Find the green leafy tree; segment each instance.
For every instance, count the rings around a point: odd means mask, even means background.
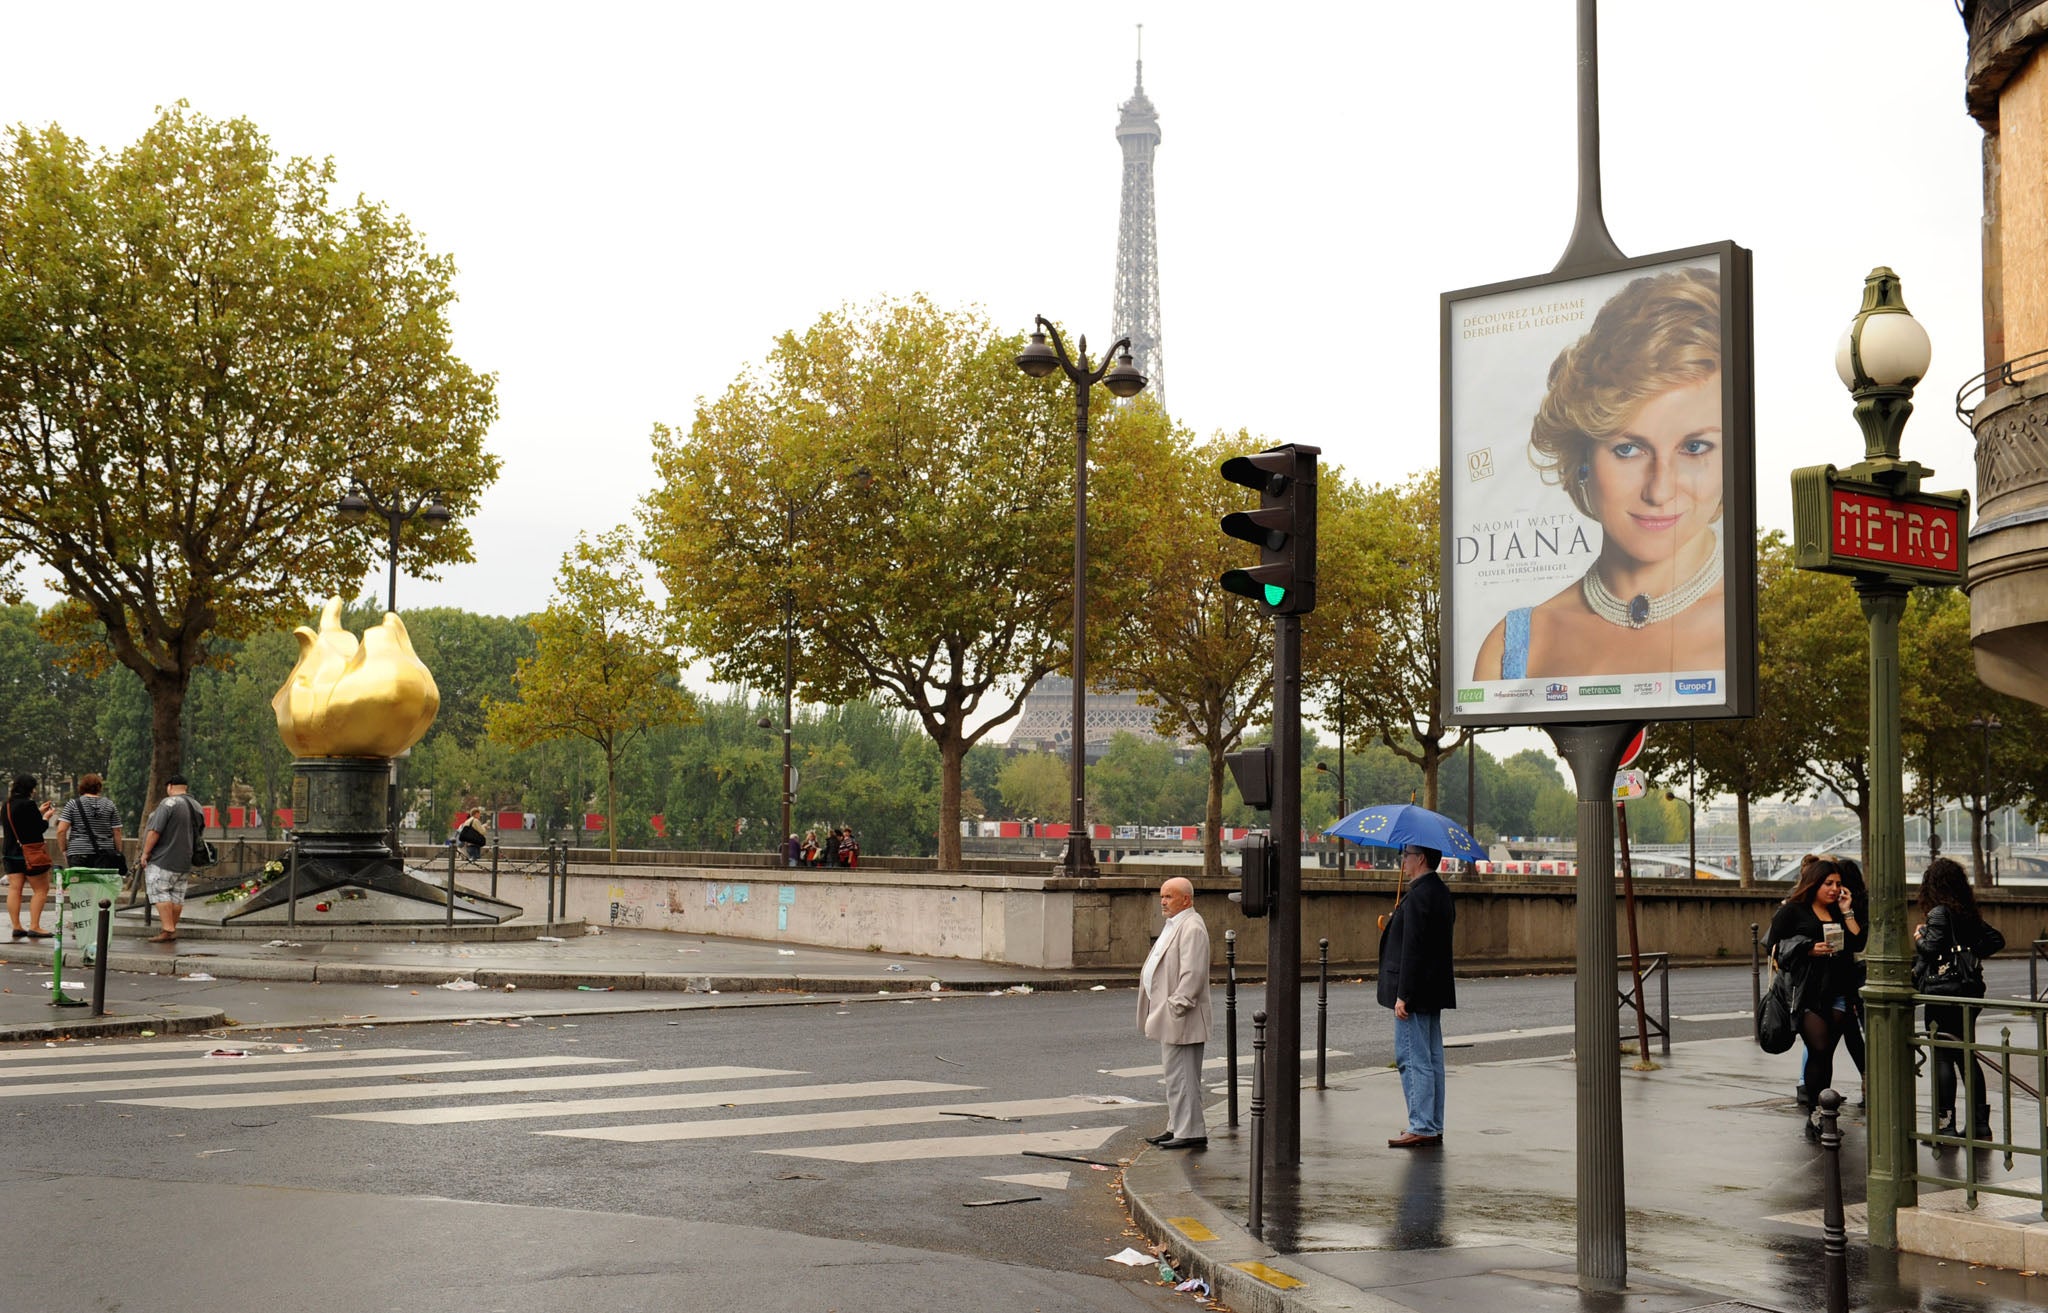
[[[827,314],[808,330],[780,337],[766,362],[699,409],[689,434],[658,425],[653,440],[657,477],[643,513],[652,553],[687,645],[709,657],[717,678],[767,684],[781,675],[785,614],[796,620],[795,679],[807,700],[831,703],[882,696],[915,717],[939,751],[941,779],[937,837],[940,866],[958,866],[962,761],[969,747],[1020,714],[1025,696],[1043,675],[1065,667],[1072,598],[1072,489],[1053,473],[1073,466],[1072,397],[1065,380],[1030,380],[1013,364],[1022,339],[998,334],[978,314],[946,312],[917,298]],[[1116,563],[1098,557],[1093,568],[1113,575]]]
[[[1172,743],[1124,732],[1116,734],[1089,774],[1090,793],[1103,815],[1113,823],[1168,825],[1198,824],[1208,815],[1211,779],[1206,768],[1183,765]]]
[[[453,262],[430,252],[402,217],[371,201],[332,205],[333,163],[278,158],[252,122],[211,120],[180,103],[164,110],[139,141],[115,153],[96,151],[57,128],[15,128],[0,140],[0,552],[15,578],[36,567],[70,600],[44,626],[97,670],[116,661],[139,678],[152,701],[151,797],[181,764],[181,719],[188,685],[219,639],[236,640],[301,617],[311,596],[353,589],[381,545],[382,534],[336,517],[331,506],[347,482],[434,489],[457,514],[470,510],[499,467],[482,442],[496,409],[492,380],[466,367],[450,349]],[[470,556],[461,520],[408,533],[401,558],[416,576]]]
[[[51,787],[89,771],[106,771],[108,748],[96,722],[94,684],[63,663],[64,652],[43,638],[39,628],[39,611],[31,604],[0,605],[0,761],[9,773],[34,773]]]
[[[1272,630],[1252,602],[1220,588],[1223,571],[1246,563],[1247,544],[1224,536],[1217,527],[1222,515],[1244,508],[1244,490],[1217,475],[1223,459],[1263,447],[1246,432],[1196,443],[1147,402],[1120,411],[1102,443],[1116,457],[1098,484],[1105,523],[1097,541],[1108,542],[1120,566],[1105,582],[1091,620],[1091,648],[1100,645],[1093,668],[1102,684],[1134,689],[1141,703],[1155,708],[1154,728],[1163,738],[1200,745],[1206,755],[1206,783],[1202,813],[1204,873],[1214,876],[1222,870],[1220,832],[1225,797],[1226,755],[1238,746],[1247,727],[1270,720],[1272,704]]]
[[[531,622],[536,638],[535,655],[520,661],[514,678],[520,700],[507,702],[484,699],[487,732],[494,739],[516,749],[572,735],[589,741],[602,753],[609,856],[617,859],[617,768],[621,750],[651,728],[686,721],[694,712],[694,701],[677,683],[677,663],[663,640],[662,626],[640,583],[637,556],[630,532],[620,527],[592,541],[582,536],[563,560],[551,605]]]
[[[1438,810],[1440,766],[1471,736],[1468,729],[1452,729],[1444,722],[1438,687],[1440,656],[1439,480],[1434,471],[1393,487],[1357,488],[1336,469],[1319,472],[1318,608],[1303,628],[1304,679],[1327,707],[1342,693],[1352,725],[1420,768],[1423,806]]]
[[[1069,817],[1071,809],[1071,772],[1069,764],[1052,753],[1019,753],[1004,763],[998,777],[1000,791],[1010,815],[1017,818]]]

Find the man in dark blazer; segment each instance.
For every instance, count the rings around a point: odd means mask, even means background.
[[[1455,914],[1452,896],[1437,872],[1441,859],[1440,851],[1411,844],[1401,850],[1400,869],[1409,886],[1383,929],[1379,946],[1378,1002],[1395,1013],[1395,1055],[1407,1108],[1407,1130],[1388,1141],[1390,1147],[1407,1149],[1441,1145],[1443,1137],[1445,1067],[1441,1012],[1455,1007],[1452,943]]]

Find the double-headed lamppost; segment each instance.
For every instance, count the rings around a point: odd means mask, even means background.
[[[1991,775],[1991,755],[1990,734],[2004,727],[1995,714],[1974,717],[1968,724],[1970,728],[1981,732],[1983,745],[1980,801],[1981,839],[1977,855],[1981,865],[1977,882],[1981,886],[1988,886],[1994,866],[1992,856],[1992,824],[1989,800],[1989,787]]]
[[[398,558],[402,526],[416,518],[436,526],[453,521],[453,514],[440,499],[439,492],[430,492],[409,501],[397,494],[387,503],[360,482],[352,481],[350,489],[336,504],[336,510],[345,517],[356,521],[371,515],[383,519],[388,526],[388,563],[387,612],[396,613],[396,587],[398,575]],[[387,806],[389,829],[387,841],[393,857],[402,866],[404,861],[401,843],[399,801],[399,758],[393,757],[390,764]]]
[[[1029,376],[1040,379],[1062,369],[1074,384],[1076,420],[1075,493],[1075,535],[1073,583],[1071,785],[1072,809],[1065,873],[1073,877],[1092,877],[1096,872],[1085,812],[1086,684],[1085,680],[1087,519],[1087,420],[1091,387],[1099,382],[1120,399],[1132,398],[1145,388],[1147,380],[1134,366],[1128,336],[1117,341],[1096,368],[1090,368],[1085,335],[1079,339],[1078,360],[1070,357],[1056,328],[1042,316],[1036,316],[1036,328],[1015,363]]]

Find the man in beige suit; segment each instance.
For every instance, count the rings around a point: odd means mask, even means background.
[[[1167,921],[1141,969],[1137,1016],[1144,1035],[1160,1042],[1167,1089],[1168,1127],[1164,1132],[1147,1140],[1166,1149],[1205,1149],[1207,1140],[1202,1104],[1201,1073],[1204,1049],[1211,1026],[1209,934],[1201,917],[1192,910],[1193,888],[1189,880],[1174,876],[1160,887],[1160,904]]]

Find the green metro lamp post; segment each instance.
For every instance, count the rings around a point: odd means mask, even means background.
[[[1896,1209],[1915,1204],[1911,1029],[1911,953],[1905,892],[1904,811],[1900,727],[1899,624],[1913,586],[1960,586],[1966,569],[1968,492],[1921,492],[1920,483],[1933,470],[1900,457],[1900,436],[1932,354],[1927,334],[1906,309],[1897,275],[1882,266],[1867,276],[1863,303],[1836,351],[1837,372],[1854,399],[1854,415],[1866,441],[1864,459],[1844,468],[1817,465],[1792,472],[1795,566],[1851,577],[1869,627],[1869,696],[1870,828],[1866,840],[1872,908],[1868,982],[1863,992],[1869,1020],[1867,1050],[1869,1133],[1867,1190],[1869,1243],[1882,1248],[1897,1248]]]

